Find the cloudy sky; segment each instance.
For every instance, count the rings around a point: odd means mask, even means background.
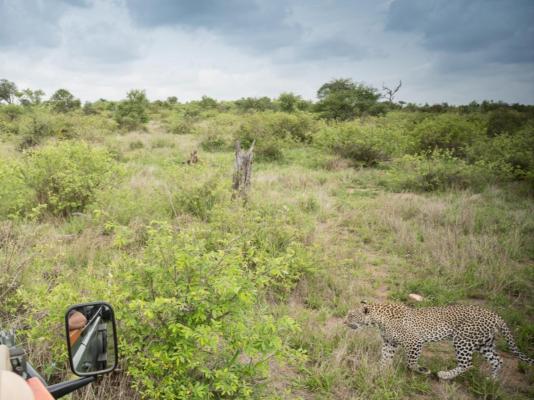
[[[292,91],[312,100],[321,84],[333,78],[347,77],[379,87],[395,85],[400,79],[404,83],[397,99],[407,101],[464,103],[474,100],[490,99],[534,104],[534,0],[185,0],[0,0],[0,77],[16,82],[19,88],[41,88],[49,95],[58,88],[65,87],[83,100],[121,99],[130,88],[144,88],[151,100],[174,95],[182,101],[198,98],[205,94],[220,99],[234,99],[246,96],[275,96],[284,91]]]

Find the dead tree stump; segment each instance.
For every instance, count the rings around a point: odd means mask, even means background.
[[[255,142],[254,140],[249,150],[242,150],[239,140],[235,142],[235,169],[233,177],[233,183],[232,187],[234,192],[232,197],[236,199],[237,195],[245,200],[247,199],[247,194],[251,184],[252,165],[253,157],[253,151]]]

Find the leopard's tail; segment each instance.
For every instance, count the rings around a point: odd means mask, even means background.
[[[514,341],[511,331],[502,319],[499,326],[501,333],[505,338],[511,353],[517,357],[522,361],[531,365],[534,365],[534,359],[530,358],[520,351]]]

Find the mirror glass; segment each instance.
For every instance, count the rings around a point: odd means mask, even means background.
[[[70,364],[74,373],[80,376],[84,376],[95,375],[112,371],[116,367],[117,361],[117,348],[114,313],[112,307],[106,303],[88,303],[70,307],[66,314],[67,340],[69,352]]]

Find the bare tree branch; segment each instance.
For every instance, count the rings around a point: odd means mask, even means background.
[[[388,102],[392,103],[396,94],[400,89],[402,85],[402,81],[399,81],[398,85],[396,87],[392,89],[388,87],[386,87],[383,83],[382,85],[382,89],[384,92],[385,93],[384,96],[387,100]]]

